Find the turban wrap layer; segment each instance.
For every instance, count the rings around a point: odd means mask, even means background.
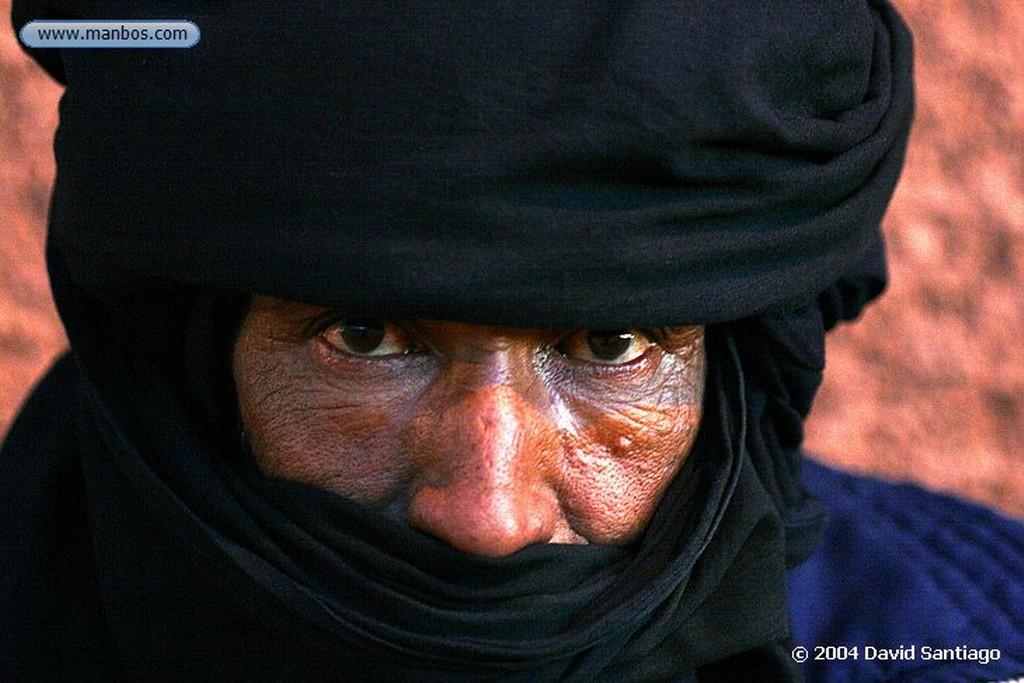
[[[166,280],[437,318],[526,326],[603,327],[717,322],[795,308],[823,293],[871,247],[901,166],[911,111],[909,42],[888,6],[859,2],[783,1],[766,4],[650,2],[595,9],[588,3],[413,3],[390,9],[316,3],[286,9],[273,2],[190,4],[92,3],[87,17],[189,17],[203,30],[199,45],[189,50],[68,50],[53,68],[72,85],[62,101],[51,230],[67,249]]]
[[[822,373],[824,330],[854,315],[885,286],[880,223],[901,168],[912,113],[911,36],[883,0],[736,2],[539,3],[117,2],[91,2],[14,2],[15,26],[32,19],[190,19],[203,31],[199,45],[187,50],[36,50],[33,56],[66,87],[55,146],[59,170],[51,204],[49,254],[52,283],[77,363],[58,367],[51,379],[76,388],[62,399],[44,384],[35,408],[75,396],[74,454],[46,472],[66,471],[87,516],[97,597],[79,600],[79,652],[116,650],[126,670],[145,679],[146,662],[160,661],[168,681],[218,670],[224,680],[262,674],[318,680],[345,666],[355,680],[682,680],[755,670],[789,677],[782,571],[812,551],[823,516],[798,481],[802,425]],[[637,549],[535,547],[503,562],[467,558],[323,492],[264,479],[237,455],[226,351],[240,303],[253,292],[397,316],[567,329],[707,324],[711,359],[707,414],[698,445]],[[31,447],[16,427],[5,450],[5,475]],[[22,588],[19,605],[61,613],[54,597]],[[50,636],[36,628],[16,642],[43,642]],[[142,543],[167,554],[160,559],[132,549]],[[235,651],[244,633],[253,651]],[[12,519],[13,533],[35,533]]]

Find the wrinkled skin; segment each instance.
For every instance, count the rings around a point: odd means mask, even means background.
[[[688,455],[700,423],[706,359],[702,326],[666,328],[655,331],[558,332],[422,320],[383,321],[364,316],[350,317],[313,305],[255,296],[233,347],[233,366],[242,420],[259,465],[267,475],[311,484],[385,510],[458,549],[486,556],[503,556],[535,543],[579,543],[628,544],[641,534],[664,491]]]

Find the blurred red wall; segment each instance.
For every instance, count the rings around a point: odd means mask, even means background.
[[[857,322],[832,334],[826,378],[807,429],[807,447],[823,461],[893,479],[907,480],[983,502],[1024,519],[1024,237],[1024,3],[989,0],[898,0],[896,4],[916,34],[918,109],[906,169],[884,225],[890,251],[891,283],[889,293]],[[50,144],[60,90],[19,50],[12,31],[0,29],[0,434],[4,433],[29,388],[66,344],[49,297],[43,259],[46,207],[54,169]],[[9,17],[9,0],[0,0],[0,16]]]

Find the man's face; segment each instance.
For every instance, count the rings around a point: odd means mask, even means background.
[[[638,330],[543,331],[423,320],[389,320],[345,314],[312,305],[256,296],[234,346],[233,366],[242,420],[260,468],[269,475],[322,487],[367,505],[382,508],[462,551],[499,557],[536,543],[581,543],[626,544],[639,537],[664,491],[689,453],[700,423],[706,360],[702,326]]]

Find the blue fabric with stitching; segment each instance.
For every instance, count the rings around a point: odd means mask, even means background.
[[[999,681],[1024,676],[1024,525],[982,507],[906,485],[898,485],[839,472],[807,460],[804,477],[808,488],[822,500],[831,515],[822,546],[807,562],[790,573],[789,592],[795,644],[808,648],[810,657],[804,667],[808,681]],[[988,663],[966,657],[994,647],[1000,651],[998,660],[992,654]],[[846,660],[833,659],[844,652],[815,651],[819,646],[845,646],[857,650],[846,650]],[[955,649],[945,660],[934,657],[937,648]],[[884,659],[883,648],[895,650],[896,659]],[[833,656],[832,661],[815,659],[815,654]]]

